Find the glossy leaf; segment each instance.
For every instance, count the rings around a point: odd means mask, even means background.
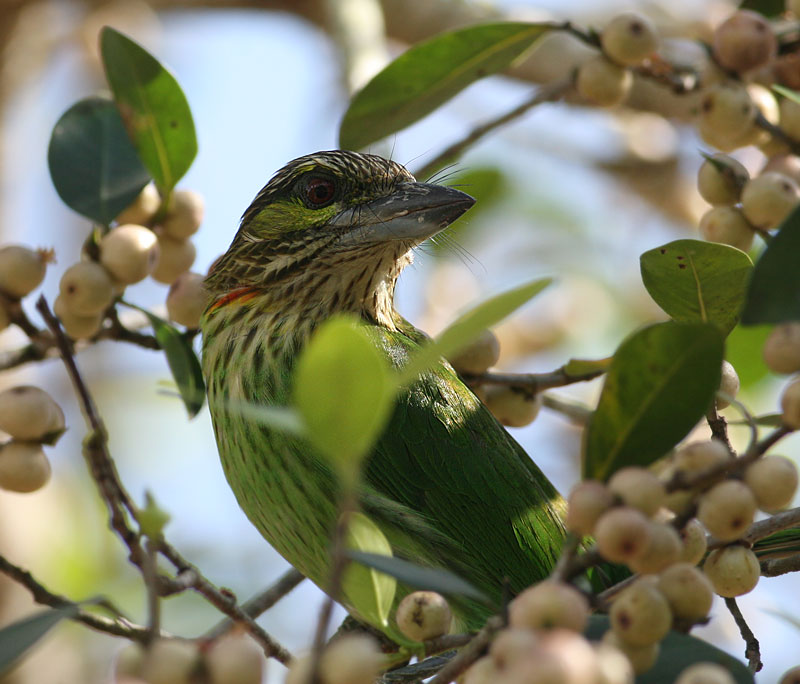
[[[73,210],[100,224],[107,225],[133,201],[150,179],[147,169],[143,165],[126,132],[117,107],[108,99],[92,97],[78,102],[63,114],[53,129],[48,150],[48,165],[54,186],[61,199]]]
[[[472,26],[441,34],[408,49],[373,78],[352,100],[340,126],[339,143],[343,149],[358,150],[412,124],[428,114],[478,79],[505,69],[528,50],[538,38],[553,27],[548,24],[506,22]]]
[[[798,205],[781,224],[778,233],[772,238],[756,263],[748,287],[744,309],[742,313],[742,324],[747,325],[766,323],[774,324],[790,321],[800,321],[800,268],[798,268],[798,254],[800,254],[800,205]]]
[[[800,92],[793,90],[783,86],[777,85],[771,85],[772,89],[787,98],[792,100],[800,105]]]
[[[401,384],[412,382],[420,373],[437,362],[440,357],[449,358],[476,339],[482,332],[496,324],[538,294],[551,283],[553,279],[543,278],[523,285],[491,298],[461,316],[443,331],[432,343],[427,345],[413,356],[401,373]]]
[[[154,330],[154,334],[160,346],[164,350],[169,368],[190,417],[194,417],[201,409],[205,400],[205,385],[200,363],[190,341],[173,326],[168,322],[146,310],[130,303],[124,304],[145,314]]]
[[[103,27],[100,37],[100,49],[107,79],[129,135],[161,193],[166,196],[189,168],[197,153],[197,143],[192,115],[184,93],[174,76],[154,57],[134,41],[110,27]]]
[[[346,567],[342,581],[342,590],[349,604],[368,622],[387,625],[389,613],[393,604],[396,588],[396,578],[359,563],[351,563]],[[357,512],[350,515],[346,545],[350,553],[359,552],[388,557],[392,555],[391,546],[379,527],[366,515]]]
[[[468,597],[487,604],[491,604],[491,600],[484,594],[464,579],[447,570],[423,567],[399,558],[354,551],[347,553],[351,559],[395,578],[414,589],[432,591],[447,595],[455,595]]]
[[[706,662],[721,664],[732,675],[736,684],[754,684],[754,678],[744,663],[707,642],[701,639],[671,630],[660,643],[658,659],[652,668],[643,674],[638,675],[635,680],[636,684],[664,684],[676,681],[683,670],[695,663]],[[609,627],[608,616],[592,615],[585,635],[592,640],[600,640]]]
[[[641,274],[645,287],[659,306],[677,322],[707,322],[715,324],[725,335],[735,327],[744,299],[748,279],[753,266],[748,254],[727,245],[684,238],[645,252],[640,259]]]
[[[606,377],[597,408],[590,421],[585,433],[584,474],[586,478],[605,480],[619,468],[630,465],[646,466],[663,455],[685,436],[706,413],[719,386],[723,353],[723,339],[717,328],[709,324],[687,324],[669,322],[649,326],[631,335],[619,347]]]
[[[338,317],[329,320],[320,327],[304,350],[297,364],[294,379],[294,404],[302,417],[310,440],[318,450],[338,465],[343,474],[352,474],[377,438],[388,420],[393,403],[395,387],[386,361],[358,322],[350,318]]]
[[[78,605],[70,605],[63,608],[45,610],[34,614],[0,629],[0,676],[9,671],[23,655],[53,628],[61,620],[72,617],[78,613]]]

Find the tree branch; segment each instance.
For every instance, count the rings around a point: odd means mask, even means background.
[[[725,604],[735,621],[745,642],[746,647],[745,652],[745,656],[748,660],[749,668],[752,673],[760,671],[763,666],[760,656],[760,646],[757,639],[749,627],[734,598],[725,598]]]

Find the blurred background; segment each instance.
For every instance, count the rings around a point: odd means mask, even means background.
[[[408,44],[450,28],[492,17],[572,19],[579,26],[601,26],[620,10],[637,9],[653,18],[674,53],[696,59],[692,43],[733,10],[733,4],[716,0],[682,0],[617,3],[604,0],[563,0],[475,2],[448,0],[302,0],[279,2],[176,0],[2,0],[0,13],[0,242],[55,248],[57,259],[40,291],[53,301],[62,271],[75,260],[91,226],[61,203],[48,177],[47,148],[52,125],[72,103],[103,88],[97,53],[97,31],[106,23],[138,40],[174,71],[192,106],[200,147],[196,162],[178,187],[196,190],[206,199],[206,219],[197,236],[195,271],[202,273],[227,247],[250,200],[280,166],[301,154],[336,147],[338,125],[350,93]],[[478,205],[438,243],[421,247],[398,285],[398,309],[419,327],[434,335],[463,309],[485,297],[535,277],[555,276],[556,284],[498,328],[503,370],[548,371],[573,358],[605,358],[637,326],[666,318],[645,293],[637,259],[643,251],[680,237],[697,237],[697,220],[706,207],[694,187],[704,145],[689,124],[693,102],[637,81],[627,106],[605,111],[562,103],[542,105],[477,145],[459,161],[450,180],[478,198]],[[171,542],[215,581],[243,599],[275,580],[287,567],[242,515],[221,473],[207,410],[190,422],[180,401],[161,392],[170,379],[163,355],[120,343],[103,342],[79,355],[79,363],[98,402],[122,479],[140,504],[147,489],[173,517],[166,531]],[[146,599],[138,576],[112,533],[81,456],[84,422],[60,361],[52,360],[1,374],[0,388],[25,383],[44,386],[65,409],[69,431],[50,453],[55,475],[45,488],[30,495],[0,491],[0,553],[34,573],[49,589],[77,599],[106,594],[137,620],[145,617]],[[513,75],[485,79],[432,115],[372,150],[407,164],[412,172],[478,124],[508,110],[529,96],[535,83],[565,76],[586,50],[577,44],[546,40]],[[69,623],[58,627],[2,684],[109,682],[112,661],[122,642]],[[800,614],[800,578],[766,579],[739,603],[760,641],[765,667],[757,681],[771,683],[797,659],[798,632],[774,613]],[[578,479],[580,432],[560,415],[544,410],[532,425],[512,432],[563,493]],[[309,583],[304,583],[259,620],[266,630],[296,653],[308,647],[322,598]],[[759,357],[760,331],[735,331],[728,352],[745,386],[740,397],[756,412],[774,412],[781,380],[768,374]],[[201,599],[187,594],[165,601],[164,628],[187,637],[203,634],[220,616]],[[742,659],[745,645],[720,601],[709,625],[695,632]],[[26,591],[0,578],[0,625],[36,609]],[[149,281],[128,289],[128,300],[162,311],[167,288]],[[558,391],[559,396],[591,403],[601,387],[595,382]],[[752,172],[763,164],[763,155],[752,147],[736,153]],[[17,329],[0,332],[0,349],[14,349],[25,341]],[[267,681],[282,682],[284,669],[272,660]],[[799,439],[783,442],[782,452],[797,460]],[[349,11],[361,21],[356,30],[340,23]],[[732,429],[737,444],[747,436]]]

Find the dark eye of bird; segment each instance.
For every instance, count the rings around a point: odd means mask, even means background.
[[[328,178],[316,177],[312,177],[306,182],[304,191],[305,197],[310,207],[320,208],[326,205],[332,201],[336,192],[336,187],[334,182]]]

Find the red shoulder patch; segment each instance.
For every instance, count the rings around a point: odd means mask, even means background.
[[[244,287],[232,291],[224,295],[215,301],[208,309],[208,314],[219,308],[233,303],[242,304],[255,297],[257,293],[256,289],[252,287]]]

